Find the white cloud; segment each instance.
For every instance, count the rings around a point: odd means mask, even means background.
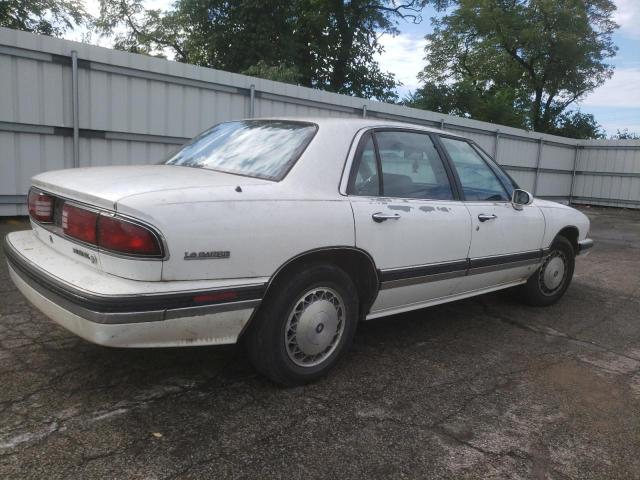
[[[85,10],[91,15],[95,17],[99,16],[100,12],[100,5],[99,0],[85,0],[84,2]]]
[[[640,68],[619,68],[615,70],[612,78],[596,89],[583,100],[580,104],[586,107],[604,107],[627,108],[640,108]]]
[[[419,84],[417,76],[424,66],[424,48],[427,42],[422,35],[401,34],[394,37],[386,35],[381,38],[381,42],[384,47],[384,52],[378,56],[378,60],[383,71],[387,71],[395,74],[397,80],[403,83],[403,87],[397,89],[401,95],[407,93],[416,89]]]
[[[640,1],[636,0],[615,0],[615,2],[617,9],[614,15],[614,19],[620,26],[620,33],[631,38],[640,38]]]

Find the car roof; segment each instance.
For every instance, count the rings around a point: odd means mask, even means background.
[[[305,196],[318,195],[323,198],[327,195],[335,194],[348,161],[355,151],[354,141],[359,133],[366,129],[377,128],[396,128],[407,129],[429,133],[443,133],[447,135],[451,133],[434,128],[384,119],[370,118],[324,117],[314,117],[310,116],[300,117],[281,116],[246,119],[251,121],[307,122],[318,125],[318,131],[301,156],[284,179],[283,183],[301,188]]]
[[[311,117],[265,117],[249,119],[248,120],[294,121],[301,122],[307,122],[316,124],[320,127],[325,126],[348,128],[353,132],[366,128],[381,128],[388,127],[414,129],[428,132],[441,133],[462,138],[461,136],[441,129],[405,122],[394,121],[385,119],[367,118],[331,117]]]

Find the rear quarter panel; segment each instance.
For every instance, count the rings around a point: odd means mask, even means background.
[[[354,245],[353,215],[348,201],[338,196],[334,198],[303,197],[301,193],[280,195],[278,199],[266,198],[250,189],[241,193],[235,193],[238,199],[228,198],[218,200],[200,192],[163,192],[161,196],[153,194],[130,197],[118,207],[119,211],[152,221],[165,237],[169,252],[169,258],[163,262],[162,280],[186,280],[263,277],[272,275],[288,260],[304,252],[318,248]],[[194,260],[185,260],[185,254],[192,252],[213,252],[230,252],[229,258],[213,258]]]

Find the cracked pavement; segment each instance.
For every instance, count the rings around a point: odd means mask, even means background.
[[[0,478],[343,478],[394,478],[627,479],[640,477],[640,212],[596,208],[582,210],[590,216],[596,245],[589,256],[578,259],[573,284],[559,304],[544,309],[520,305],[507,291],[360,324],[352,351],[327,378],[303,388],[281,389],[256,374],[237,346],[144,350],[116,350],[93,345],[63,330],[32,308],[10,282],[4,258],[0,258]],[[29,228],[25,221],[1,220],[0,237],[12,230]]]

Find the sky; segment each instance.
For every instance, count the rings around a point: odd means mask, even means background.
[[[614,35],[614,42],[619,48],[616,56],[608,61],[615,67],[613,77],[601,86],[586,96],[577,106],[583,113],[591,113],[604,128],[609,136],[615,134],[618,129],[622,130],[626,128],[630,131],[640,134],[640,0],[613,0],[617,8],[614,20],[621,26]],[[417,75],[424,65],[424,49],[426,44],[424,36],[432,31],[430,18],[435,15],[435,11],[426,9],[423,14],[424,19],[420,24],[400,23],[401,34],[395,37],[386,36],[381,39],[386,51],[378,58],[383,70],[393,72],[404,85],[397,90],[402,97],[419,86]]]
[[[619,49],[616,56],[608,61],[615,67],[613,77],[604,84],[586,96],[577,106],[583,113],[592,113],[609,135],[615,134],[618,129],[625,129],[640,134],[640,0],[613,0],[617,8],[614,20],[621,26],[614,35],[614,41]],[[437,12],[428,8],[423,11],[423,21],[419,24],[401,21],[399,26],[400,33],[396,36],[384,35],[381,40],[385,51],[377,57],[383,71],[392,72],[403,85],[397,89],[401,98],[419,86],[417,75],[424,65],[424,49],[426,44],[424,36],[432,31],[430,19]],[[174,0],[147,0],[146,8],[167,9]],[[88,12],[97,16],[99,12],[99,0],[84,0]],[[109,47],[109,40],[93,38],[91,42]],[[79,40],[80,34],[76,32],[67,36],[71,39]]]

